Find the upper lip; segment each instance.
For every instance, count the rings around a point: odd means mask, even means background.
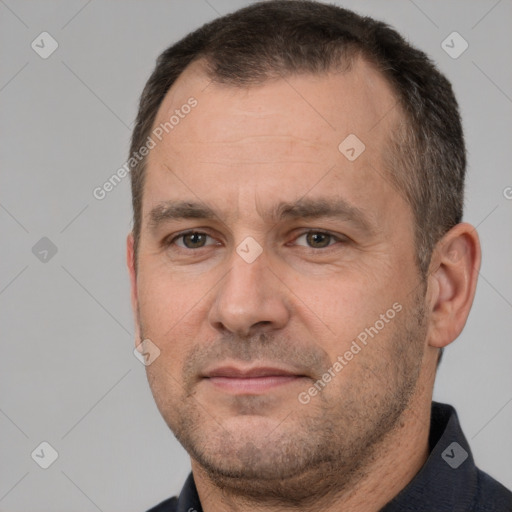
[[[242,368],[234,366],[220,366],[207,371],[203,376],[207,378],[216,377],[243,378],[250,378],[272,376],[303,376],[303,375],[295,371],[277,367],[265,366],[246,368]]]

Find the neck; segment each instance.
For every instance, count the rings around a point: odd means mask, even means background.
[[[243,491],[235,493],[217,485],[214,479],[198,464],[192,459],[192,469],[199,496],[204,512],[229,512],[242,511],[263,512],[279,510],[283,512],[311,512],[321,510],[325,512],[377,512],[400,492],[415,476],[428,458],[429,450],[428,442],[430,427],[431,387],[421,385],[394,429],[385,436],[374,450],[368,461],[355,472],[348,485],[343,485],[341,489],[331,484],[328,491],[312,493],[312,498],[307,504],[290,501],[288,505],[281,503],[277,507],[275,502],[258,500],[243,495]],[[319,473],[318,482],[326,477]]]

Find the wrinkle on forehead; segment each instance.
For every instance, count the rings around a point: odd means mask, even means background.
[[[293,132],[296,137],[307,139],[312,135],[301,130],[301,126],[290,126],[286,121],[286,112],[302,112],[316,125],[319,134],[329,130],[342,130],[344,122],[339,115],[347,107],[352,106],[352,117],[349,121],[363,131],[371,130],[372,136],[376,136],[376,127],[380,125],[384,128],[399,112],[396,96],[386,78],[371,64],[361,58],[357,58],[349,72],[331,72],[317,75],[307,74],[297,74],[285,75],[283,79],[271,80],[258,85],[242,86],[214,82],[205,74],[204,67],[199,61],[192,63],[180,76],[168,92],[159,110],[155,124],[166,122],[172,114],[184,104],[190,96],[196,97],[199,103],[194,112],[194,116],[202,109],[207,109],[232,127],[246,128],[245,123],[249,120],[256,123],[261,120],[263,127],[271,119],[275,135]],[[215,122],[215,118],[205,115],[203,121],[208,125]],[[219,140],[237,140],[226,138],[226,133],[217,133]],[[318,97],[318,84],[323,87],[322,97]],[[210,142],[216,141],[215,132],[210,134]],[[202,135],[200,130],[195,136]]]

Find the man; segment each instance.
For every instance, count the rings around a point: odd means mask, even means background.
[[[451,86],[422,52],[411,47],[389,26],[338,7],[312,2],[276,1],[255,4],[205,25],[164,52],[143,92],[131,146],[134,227],[126,242],[138,347],[147,359],[147,377],[162,416],[191,457],[192,471],[180,495],[156,506],[153,511],[434,511],[512,511],[512,493],[476,467],[453,407],[432,402],[432,390],[441,350],[461,334],[473,300],[480,263],[480,247],[475,227],[461,222],[466,159],[460,117]]]

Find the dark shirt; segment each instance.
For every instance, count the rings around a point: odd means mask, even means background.
[[[449,405],[433,402],[432,406],[431,425],[429,438],[430,454],[425,464],[409,484],[380,511],[384,512],[512,512],[512,493],[498,482],[476,467],[467,441],[461,429],[455,409]],[[192,475],[190,473],[179,496],[168,499],[147,512],[203,512]]]

